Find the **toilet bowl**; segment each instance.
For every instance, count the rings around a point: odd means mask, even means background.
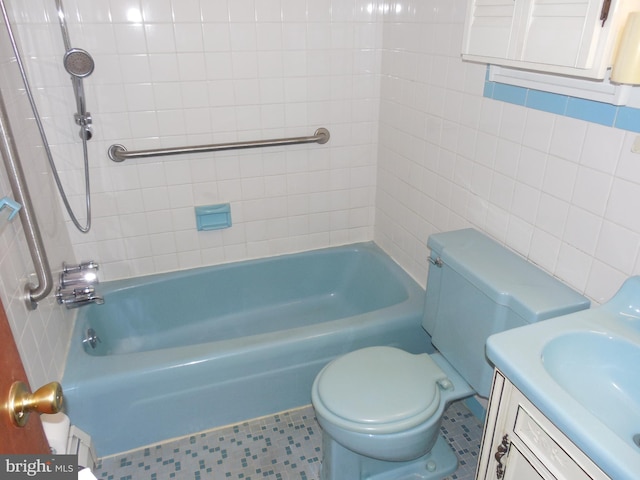
[[[361,349],[341,357],[328,364],[317,376],[312,388],[312,402],[319,422],[324,431],[343,446],[356,453],[386,461],[408,461],[424,455],[433,447],[437,437],[441,415],[447,404],[456,399],[471,395],[473,390],[446,362],[441,356],[423,354],[415,355],[393,347],[380,346]]]
[[[371,347],[348,353],[332,361],[319,372],[312,386],[312,402],[323,433],[323,455],[320,480],[437,480],[449,475],[457,469],[457,457],[438,433],[443,413],[449,403],[475,394],[488,396],[493,369],[484,356],[484,344],[490,334],[589,307],[590,301],[472,228],[430,236],[428,245],[432,252],[422,325],[432,337],[432,343],[440,351],[432,354],[413,354],[388,346]]]

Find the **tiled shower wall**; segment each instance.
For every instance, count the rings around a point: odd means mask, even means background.
[[[30,276],[34,270],[20,221],[17,216],[10,224],[0,225],[0,295],[32,389],[61,378],[74,319],[73,313],[60,308],[51,296],[40,302],[37,309],[33,311],[27,310],[24,298],[24,286],[29,281],[36,282]],[[42,149],[34,121],[25,96],[21,91],[23,87],[4,25],[0,25],[0,90],[10,118],[14,140],[19,152],[34,207],[50,264],[54,272],[54,281],[63,261],[74,262],[74,256],[62,215],[59,210],[53,185]],[[13,196],[3,162],[0,166],[0,197]]]
[[[101,262],[103,279],[113,279],[373,239],[381,33],[381,13],[376,3],[352,0],[175,0],[65,0],[72,44],[90,51],[96,62],[95,72],[85,81],[95,128],[91,149],[94,227],[87,236],[69,229],[76,256],[83,259],[95,258]],[[33,82],[44,89],[41,100],[56,151],[61,158],[66,180],[74,193],[73,203],[82,211],[81,161],[70,113],[73,107],[68,79],[61,66],[62,45],[53,1],[23,3],[16,17],[32,70]],[[116,164],[107,158],[107,147],[117,142],[131,149],[139,149],[312,135],[319,126],[331,130],[329,144],[134,160]],[[230,202],[233,226],[225,230],[198,232],[195,228],[194,206]]]
[[[629,151],[636,134],[482,97],[486,67],[459,60],[465,0],[374,2],[350,0],[110,0],[65,0],[73,45],[89,50],[96,60],[96,70],[86,81],[89,109],[94,116],[95,136],[90,145],[95,228],[86,236],[69,227],[73,253],[60,222],[63,217],[53,205],[57,198],[50,185],[33,126],[21,119],[29,116],[25,103],[16,109],[15,126],[25,137],[38,207],[45,222],[51,264],[55,267],[65,260],[94,258],[103,264],[103,280],[306,249],[374,238],[422,284],[426,276],[426,239],[431,232],[470,226],[483,230],[600,303],[611,296],[627,276],[638,272],[639,221],[632,208],[640,199],[638,157]],[[71,113],[74,107],[68,77],[61,65],[62,46],[53,0],[8,1],[12,17],[19,24],[20,38],[54,150],[76,209],[82,211],[81,157]],[[51,305],[27,315],[18,299],[23,279],[31,270],[19,227],[13,226],[0,237],[6,246],[0,261],[2,290],[19,343],[34,383],[58,372],[65,355],[71,321]],[[333,134],[329,144],[112,163],[105,154],[109,145],[119,142],[132,149],[309,134],[322,125]],[[196,232],[192,206],[230,201],[234,226],[226,231]],[[14,65],[3,70],[2,89],[21,99]],[[5,41],[1,62],[10,63]]]
[[[460,56],[466,0],[398,2],[384,19],[375,239],[418,279],[426,279],[425,239],[434,232],[472,226],[484,231],[599,303],[609,299],[628,276],[639,273],[640,217],[634,213],[640,201],[640,155],[630,152],[638,134],[483,97],[486,66],[461,61]]]

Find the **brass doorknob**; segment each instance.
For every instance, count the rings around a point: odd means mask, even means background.
[[[41,413],[53,414],[61,411],[63,400],[63,394],[61,385],[57,382],[51,382],[41,387],[34,393],[30,393],[29,389],[23,382],[15,381],[10,389],[7,405],[7,409],[14,425],[22,427],[26,424],[30,412],[35,411]]]

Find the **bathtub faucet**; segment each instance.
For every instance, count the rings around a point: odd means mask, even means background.
[[[66,290],[62,290],[58,289],[56,296],[59,304],[64,304],[68,309],[77,308],[91,303],[102,304],[104,303],[104,298],[96,294],[93,286],[88,286],[81,288],[77,288]]]
[[[64,262],[60,278],[59,286],[56,293],[56,297],[59,304],[64,305],[69,309],[78,307],[92,303],[103,304],[105,299],[96,293],[94,285],[99,283],[97,273],[99,265],[92,261],[73,266],[69,266]]]
[[[99,283],[97,273],[99,265],[93,261],[87,261],[89,262],[84,262],[77,265],[68,265],[64,262],[60,278],[60,287],[65,288],[80,285],[91,285]]]

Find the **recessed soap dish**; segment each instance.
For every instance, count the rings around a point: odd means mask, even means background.
[[[224,204],[221,204],[195,207],[196,222],[198,231],[207,231],[228,228],[232,226],[230,206],[229,202]]]

